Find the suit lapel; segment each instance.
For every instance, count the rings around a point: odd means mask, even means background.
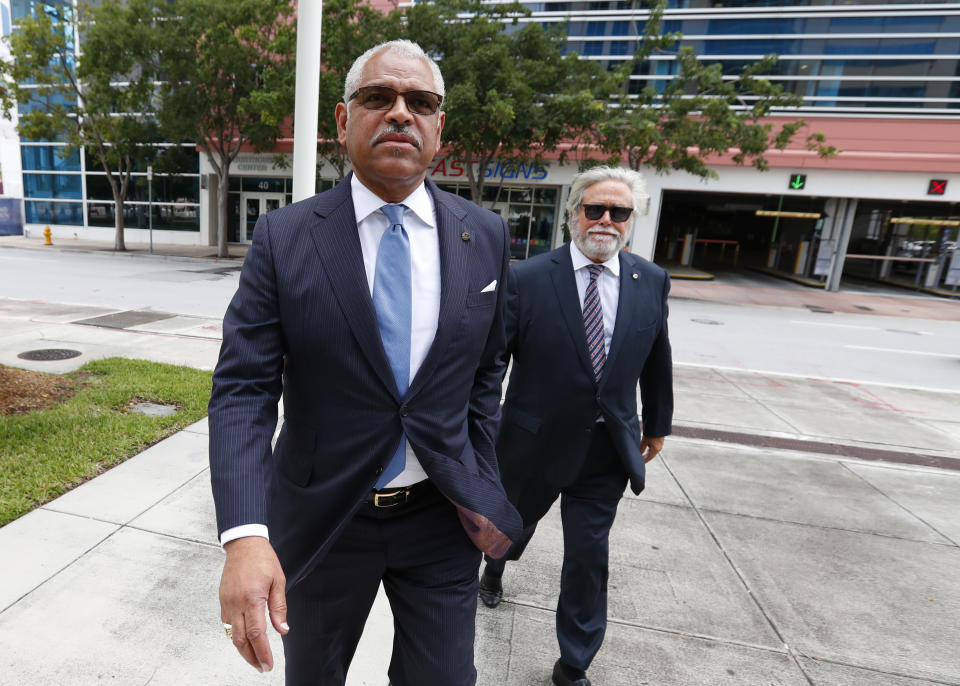
[[[321,218],[310,233],[321,262],[330,279],[331,288],[359,345],[361,350],[385,385],[399,399],[396,383],[383,346],[366,276],[351,194],[351,175],[349,175],[329,193],[319,195],[313,212]]]
[[[639,272],[633,269],[632,265],[625,257],[625,253],[621,252],[619,257],[620,267],[619,292],[618,305],[611,344],[604,368],[605,372],[601,382],[607,377],[606,370],[615,368],[616,360],[624,344],[625,340],[629,338],[633,325],[634,313],[638,305]],[[636,272],[638,279],[632,278]]]
[[[585,370],[593,379],[593,369],[588,352],[579,295],[568,244],[565,248],[554,254],[551,275],[560,311],[574,341],[574,346]]]
[[[437,223],[440,258],[441,284],[441,296],[437,331],[428,353],[412,381],[406,397],[411,397],[422,388],[426,380],[431,378],[440,358],[448,348],[463,316],[468,286],[467,277],[470,252],[473,242],[461,240],[465,212],[453,205],[448,205],[445,198],[437,192],[436,186],[428,179],[425,184],[434,201]]]

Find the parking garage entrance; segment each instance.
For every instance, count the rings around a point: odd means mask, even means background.
[[[664,265],[683,265],[707,272],[752,268],[781,271],[785,274],[812,274],[825,214],[825,198],[770,195],[728,194],[682,191],[665,191],[662,202],[654,261]]]
[[[752,269],[798,280],[813,286],[825,286],[832,275],[834,281],[868,280],[945,295],[956,295],[960,289],[960,209],[955,204],[749,194],[726,194],[665,190],[662,201],[654,261],[669,268],[685,266],[695,272],[713,273]]]

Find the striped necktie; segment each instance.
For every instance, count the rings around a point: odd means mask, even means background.
[[[587,267],[589,271],[590,280],[585,293],[583,308],[583,318],[588,350],[591,360],[595,379],[598,383],[601,379],[606,358],[605,347],[605,337],[602,308],[598,289],[597,280],[604,267],[598,264],[592,264]]]
[[[383,345],[394,376],[399,394],[402,399],[408,389],[411,341],[412,297],[410,249],[409,240],[403,226],[403,214],[405,206],[401,204],[387,204],[381,208],[390,223],[380,242],[375,269],[373,295],[373,301]],[[401,431],[399,438],[399,445],[376,483],[376,489],[381,489],[404,470],[406,461],[406,445],[405,434]]]

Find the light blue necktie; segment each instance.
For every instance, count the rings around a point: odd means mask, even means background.
[[[403,213],[406,207],[401,204],[386,204],[381,209],[391,223],[381,240],[377,257],[374,277],[373,300],[382,341],[401,397],[405,396],[409,383],[412,299],[411,286],[411,266],[409,240],[403,226]],[[401,431],[398,447],[376,483],[376,489],[382,488],[405,469],[406,446],[405,434]]]

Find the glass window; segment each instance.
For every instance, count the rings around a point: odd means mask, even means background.
[[[53,224],[83,226],[83,203],[37,202],[28,200],[24,202],[25,208],[26,222],[38,224]]]
[[[47,174],[23,174],[24,193],[26,198],[49,198],[53,197],[53,175]]]
[[[24,171],[80,171],[80,162],[79,151],[74,150],[64,156],[66,150],[65,146],[44,146],[22,145],[21,150],[21,158]]]
[[[150,229],[150,211],[153,215],[152,228],[162,230],[199,231],[199,208],[194,206],[190,207],[156,204],[152,206],[139,204],[124,204],[124,228]],[[88,225],[92,226],[115,227],[116,206],[112,203],[88,203]]]

